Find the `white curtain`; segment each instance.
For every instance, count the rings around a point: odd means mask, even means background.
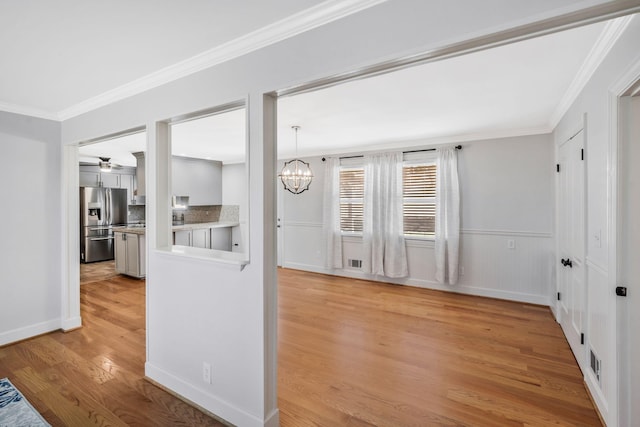
[[[403,226],[402,174],[403,156],[402,151],[365,156],[364,220],[363,229],[363,271],[370,274],[385,276],[392,278],[407,277],[408,271]]]
[[[447,282],[451,285],[457,284],[458,278],[460,215],[460,198],[457,165],[457,152],[454,147],[437,149],[436,194],[435,250],[436,272],[436,280],[441,283]]]
[[[340,226],[340,195],[339,191],[340,179],[339,173],[340,167],[340,162],[339,158],[327,158],[325,168],[325,176],[323,206],[323,233],[325,237],[326,248],[325,249],[326,256],[325,265],[328,269],[343,268],[342,255],[342,242]]]

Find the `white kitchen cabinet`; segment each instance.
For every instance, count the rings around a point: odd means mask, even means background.
[[[137,187],[133,187],[137,191],[137,196],[146,196],[145,171],[145,152],[136,152],[132,153],[136,159],[136,171],[135,171]]]
[[[176,196],[189,196],[189,205],[195,206],[212,205],[222,205],[222,164],[220,161],[174,156],[172,158],[172,194]]]
[[[131,276],[140,278],[145,277],[146,264],[145,241],[145,235],[142,234],[115,232],[115,268],[117,272]]]
[[[196,229],[192,230],[191,246],[195,247],[204,248],[208,249],[212,247],[210,242],[211,238],[210,228],[206,228],[204,229]]]
[[[135,182],[134,184],[135,179],[134,175],[126,175],[122,174],[120,177],[120,188],[124,188],[127,189],[127,204],[134,204],[133,200],[134,198],[133,193],[135,186]]]
[[[226,251],[232,251],[231,236],[231,227],[216,227],[211,229],[211,249],[221,250]]]
[[[197,247],[201,248],[210,249],[210,236],[211,236],[209,228],[205,228],[201,229],[183,230],[174,231],[174,245]]]
[[[115,270],[119,273],[126,274],[127,268],[127,244],[126,237],[122,237],[127,233],[114,232],[115,243],[114,247],[115,263]]]
[[[106,188],[120,188],[120,174],[112,173],[108,172],[104,172],[100,174],[100,179],[102,183],[102,186]]]
[[[79,186],[84,187],[96,187],[100,186],[100,172],[95,172],[79,171]]]
[[[115,169],[110,172],[104,172],[100,171],[99,167],[94,165],[81,165],[79,172],[79,186],[84,187],[127,188],[128,198],[128,204],[132,200],[135,187],[135,168],[125,167],[121,169]]]
[[[187,246],[191,246],[191,230],[178,230],[173,232],[174,236],[174,245]]]

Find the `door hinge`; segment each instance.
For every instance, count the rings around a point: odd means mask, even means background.
[[[584,345],[585,338],[584,333],[581,333],[580,337],[581,343],[581,345]]]
[[[560,171],[560,164],[557,164],[556,167],[557,172],[559,173]]]
[[[561,294],[559,291],[557,294],[557,300],[560,301],[561,299]]]
[[[581,160],[584,160],[584,149],[581,149]]]
[[[619,286],[617,287],[616,288],[616,295],[626,297],[627,295],[627,288],[623,286]]]

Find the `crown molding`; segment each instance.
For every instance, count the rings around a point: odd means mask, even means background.
[[[162,69],[126,84],[86,100],[59,112],[58,116],[60,120],[65,120],[143,92],[249,53],[355,13],[382,3],[388,0],[328,0],[319,4],[209,50],[188,59]]]
[[[364,152],[373,152],[403,149],[417,149],[435,146],[464,143],[473,143],[491,140],[532,136],[539,135],[550,135],[554,129],[545,126],[536,127],[518,128],[492,131],[480,131],[463,134],[431,137],[420,137],[382,141],[371,141],[362,146],[356,146],[350,145],[347,149],[338,147],[336,148],[326,149],[321,148],[299,151],[298,156],[306,158],[320,156],[343,155],[358,155]],[[283,152],[278,152],[278,159],[293,158],[293,153]]]
[[[556,127],[580,94],[597,69],[601,64],[630,23],[634,16],[630,15],[607,22],[601,34],[584,61],[570,85],[559,102],[551,116],[549,125],[552,129]]]
[[[0,111],[34,117],[44,119],[50,120],[59,121],[59,117],[56,113],[38,109],[14,104],[4,102],[0,101]]]

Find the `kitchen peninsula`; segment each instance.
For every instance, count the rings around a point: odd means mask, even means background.
[[[232,228],[239,226],[239,222],[231,221],[216,221],[212,222],[188,223],[172,225],[173,241],[174,245],[226,251],[230,252],[232,248]],[[144,224],[131,224],[126,226],[115,229],[115,267],[117,272],[139,278],[145,277],[146,265],[145,247],[146,239],[146,229]]]

